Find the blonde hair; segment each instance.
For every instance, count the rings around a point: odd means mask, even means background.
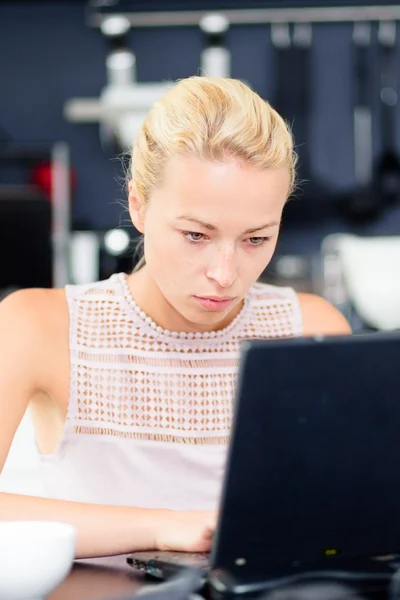
[[[180,81],[155,103],[149,112],[136,138],[131,157],[131,178],[133,186],[143,207],[149,202],[153,190],[161,185],[165,164],[173,156],[195,156],[204,160],[221,161],[236,158],[261,170],[287,167],[290,176],[288,196],[295,190],[297,156],[294,150],[293,138],[289,126],[270,104],[238,79],[193,76]],[[143,258],[136,268],[144,265]]]

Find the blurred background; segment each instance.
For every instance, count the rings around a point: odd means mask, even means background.
[[[0,4],[0,170],[0,298],[17,288],[62,286],[105,278],[119,270],[131,271],[135,263],[135,236],[126,208],[125,172],[129,163],[126,156],[149,107],[176,79],[196,74],[231,76],[247,82],[285,116],[293,128],[298,152],[301,189],[287,206],[277,254],[261,279],[321,294],[342,310],[356,331],[400,329],[400,181],[398,80],[400,60],[400,5],[392,2],[301,0],[273,2],[269,0],[103,0],[33,1],[3,0]]]

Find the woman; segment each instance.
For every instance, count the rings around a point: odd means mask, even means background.
[[[295,156],[291,134],[282,118],[264,101],[239,80],[195,77],[180,82],[152,108],[134,144],[128,205],[134,226],[144,235],[144,259],[139,269],[129,275],[116,274],[106,281],[59,290],[22,290],[11,295],[1,303],[0,442],[0,468],[4,463],[17,427],[29,403],[33,415],[47,499],[0,493],[0,519],[54,519],[72,522],[78,530],[77,557],[91,557],[118,554],[140,549],[206,550],[210,547],[228,440],[240,340],[247,338],[349,333],[349,327],[342,315],[320,297],[296,293],[291,289],[255,283],[274,254],[284,205],[295,187]]]

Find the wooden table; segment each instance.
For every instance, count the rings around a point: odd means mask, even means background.
[[[121,560],[115,561],[117,565],[109,565],[110,560],[85,561],[75,562],[69,575],[62,583],[48,598],[48,600],[102,600],[125,595],[129,597],[130,592],[133,595],[146,584],[148,585],[147,581],[126,564],[122,557],[114,557]]]

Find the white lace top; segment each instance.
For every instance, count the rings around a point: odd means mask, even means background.
[[[241,311],[231,324],[221,331],[201,334],[179,333],[163,330],[141,311],[132,298],[124,274],[115,274],[108,280],[88,285],[67,286],[67,295],[70,317],[70,359],[71,369],[69,406],[62,439],[55,454],[41,456],[41,469],[47,497],[103,504],[182,509],[208,509],[217,507],[232,417],[232,403],[238,366],[238,352],[241,339],[272,338],[301,335],[302,331],[300,310],[297,297],[292,289],[256,284],[251,288]],[[268,390],[262,390],[268,402]]]

